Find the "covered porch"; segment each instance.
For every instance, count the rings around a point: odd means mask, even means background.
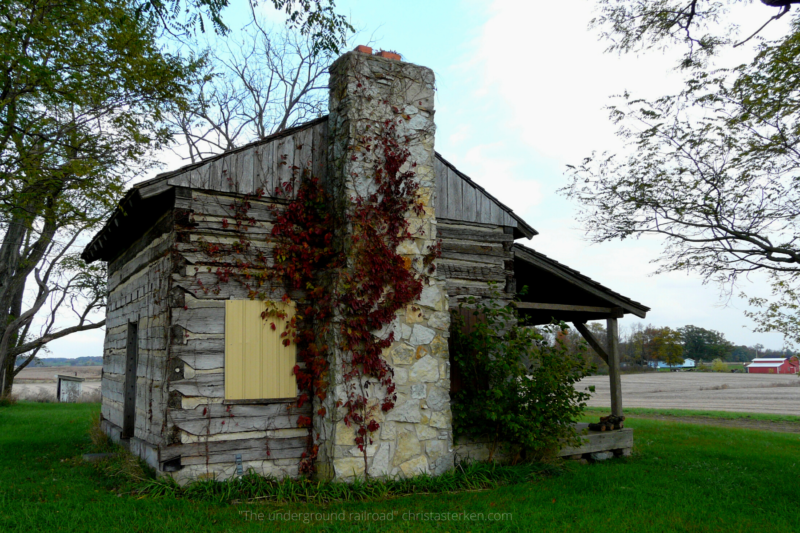
[[[516,243],[513,247],[514,257],[514,277],[518,291],[524,286],[535,288],[520,297],[521,301],[516,304],[519,311],[529,319],[531,325],[542,325],[557,321],[571,323],[603,361],[608,364],[611,396],[611,412],[613,416],[624,416],[620,374],[619,333],[618,320],[628,314],[643,318],[650,309],[643,305],[615,292],[575,270],[525,246]],[[579,428],[585,431],[582,446],[563,448],[558,455],[578,458],[590,454],[611,452],[615,455],[628,455],[633,445],[633,430],[628,428],[608,431],[590,431],[587,424],[578,424]],[[605,342],[595,336],[587,325],[588,321],[605,320],[607,336]]]

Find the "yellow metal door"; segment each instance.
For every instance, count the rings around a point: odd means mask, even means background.
[[[288,346],[284,346],[284,340],[287,336],[282,337],[288,322],[294,314],[294,306],[281,302],[267,302],[256,300],[227,300],[226,304],[225,321],[225,399],[230,400],[293,398],[297,396],[296,380],[293,371],[296,361],[296,348],[294,342],[290,342]],[[286,317],[268,316],[265,320],[261,314],[266,311],[273,316],[275,311],[285,313]]]

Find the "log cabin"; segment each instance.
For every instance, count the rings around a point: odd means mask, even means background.
[[[628,313],[643,318],[649,309],[519,242],[538,234],[527,222],[434,150],[434,78],[432,70],[360,49],[341,56],[331,67],[329,114],[211,158],[167,172],[133,186],[81,255],[87,262],[104,261],[108,264],[108,294],[102,382],[102,428],[159,472],[183,482],[209,476],[222,480],[249,471],[274,477],[299,476],[299,463],[312,441],[319,446],[316,468],[322,478],[348,480],[361,476],[411,476],[421,473],[438,474],[452,467],[459,453],[480,456],[480,443],[453,443],[450,403],[450,364],[447,341],[451,310],[468,297],[515,299],[521,286],[531,287],[516,305],[538,325],[555,319],[572,322],[610,367],[613,414],[622,415],[616,321]],[[348,191],[371,179],[353,154],[362,150],[357,132],[386,119],[386,107],[404,112],[402,136],[413,162],[424,210],[412,216],[420,235],[402,251],[411,260],[441,241],[435,276],[425,285],[414,309],[396,313],[394,342],[384,355],[394,372],[398,399],[393,409],[385,414],[365,462],[355,446],[353,431],[332,415],[319,415],[309,403],[297,407],[298,388],[291,370],[297,362],[294,347],[284,347],[258,316],[265,302],[252,299],[248,288],[236,283],[215,284],[219,259],[212,263],[202,247],[238,240],[232,221],[237,200],[248,198],[249,238],[268,256],[275,214],[294,198],[270,193],[292,179],[293,169],[306,169],[330,189]],[[630,450],[633,435],[628,431],[611,443],[596,441],[584,450]],[[610,342],[601,346],[584,325],[591,320],[607,320]],[[267,298],[279,305],[287,289],[275,286]],[[328,396],[332,406],[342,395],[340,388],[332,386]],[[312,419],[310,426],[299,426],[300,416]],[[228,266],[237,264],[233,253]]]

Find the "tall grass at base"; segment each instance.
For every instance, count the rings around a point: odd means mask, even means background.
[[[39,386],[35,391],[31,391],[24,394],[19,397],[19,399],[29,402],[40,403],[58,403],[54,392],[48,391]]]
[[[91,423],[88,432],[91,441],[96,453],[105,453],[113,451],[114,445],[109,436],[102,430],[101,423],[101,415],[99,410],[91,413]]]
[[[501,486],[525,483],[540,478],[556,475],[563,471],[564,467],[558,464],[542,463],[508,466],[472,462],[461,465],[439,476],[421,475],[406,479],[358,479],[352,482],[316,481],[304,478],[285,478],[280,480],[261,476],[251,472],[239,478],[233,478],[225,481],[201,480],[180,487],[172,478],[150,478],[142,480],[129,486],[131,493],[143,496],[183,498],[195,501],[204,501],[216,503],[239,503],[260,501],[282,503],[304,503],[325,504],[337,502],[359,502],[379,500],[407,495],[453,493],[487,490]]]
[[[60,403],[54,392],[43,387],[36,387],[35,389],[27,390],[14,396],[17,400],[38,403]],[[102,399],[102,393],[100,389],[94,389],[96,390],[86,391],[76,398],[74,402],[67,403],[88,403],[90,404],[101,403]]]
[[[378,479],[357,479],[351,482],[331,481],[316,481],[306,478],[284,478],[266,477],[250,471],[241,477],[219,481],[212,479],[200,479],[181,486],[173,478],[159,475],[139,458],[120,446],[112,443],[101,429],[99,412],[94,412],[89,430],[92,452],[115,452],[107,458],[95,463],[96,469],[115,486],[114,492],[140,497],[171,498],[222,504],[255,502],[324,504],[348,502],[365,502],[410,495],[429,494],[449,494],[474,491],[482,491],[508,485],[520,484],[555,476],[567,469],[563,461],[528,463],[510,466],[493,463],[465,462],[438,476],[423,474],[410,478]]]
[[[9,407],[14,405],[18,402],[18,398],[10,393],[0,396],[0,407]]]

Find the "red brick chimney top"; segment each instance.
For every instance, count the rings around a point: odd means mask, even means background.
[[[374,53],[374,55],[388,59],[395,60],[401,60],[401,56],[397,53],[392,51],[386,51],[382,50]],[[373,54],[373,50],[371,47],[360,45],[355,48],[355,51],[367,54]]]
[[[381,50],[375,54],[381,57],[393,60],[401,60],[401,56],[398,53],[390,51],[385,51]]]

